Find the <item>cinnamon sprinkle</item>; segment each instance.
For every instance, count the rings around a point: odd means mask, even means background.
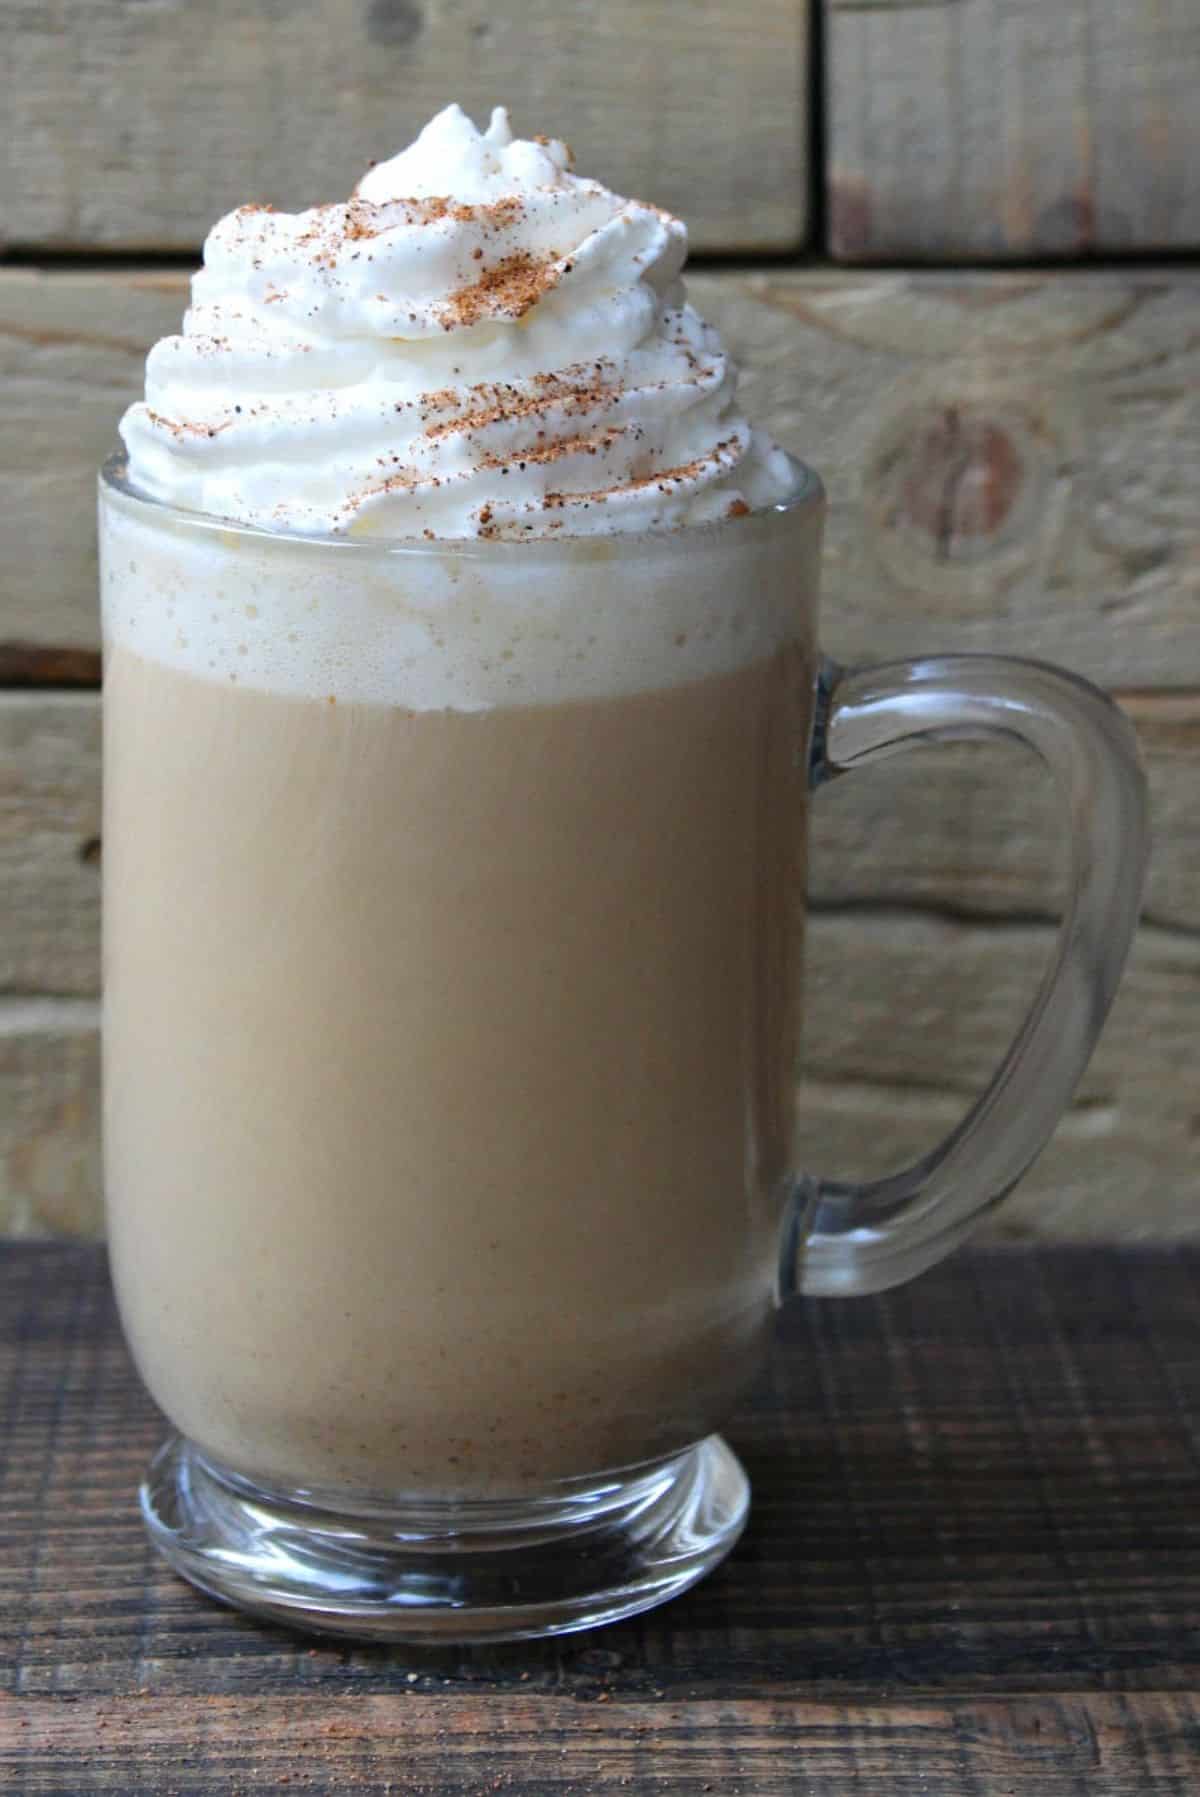
[[[528,251],[517,251],[481,274],[478,280],[463,286],[451,293],[446,304],[438,309],[437,316],[444,330],[469,327],[485,319],[503,317],[515,320],[524,316],[559,282],[561,272],[556,254],[539,263]]]
[[[380,481],[365,486],[350,495],[340,509],[344,514],[356,513],[366,500],[384,494],[400,491],[412,491],[423,484],[422,476],[415,470],[406,468]],[[436,487],[441,483],[435,478],[429,484]]]
[[[395,225],[397,209],[402,209],[404,222],[411,226],[433,225],[449,220],[462,224],[474,223],[497,229],[507,228],[524,216],[525,202],[520,194],[505,195],[491,201],[471,203],[457,202],[452,195],[403,196],[381,201],[366,200],[356,189],[350,201],[312,208],[317,216],[309,231],[297,241],[305,242],[324,234],[329,224],[336,228],[339,214],[343,219],[341,235],[356,239],[373,237]]]
[[[615,495],[644,490],[656,486],[666,495],[688,482],[698,480],[711,464],[721,465],[734,439],[725,439],[717,443],[711,453],[687,463],[629,479],[611,487],[584,492],[547,492],[543,498],[543,509],[560,509],[568,505],[603,503]]]
[[[346,207],[343,234],[344,238],[351,241],[360,241],[374,238],[379,234],[378,207],[354,198]]]
[[[610,450],[617,439],[625,433],[625,426],[607,426],[597,437],[579,435],[528,448],[524,448],[502,455],[493,453],[483,456],[478,465],[481,470],[506,471],[515,464],[523,468],[528,464],[545,465],[571,455],[582,453],[591,455]]]
[[[544,386],[541,393],[514,398],[497,397],[477,409],[464,412],[453,418],[439,420],[426,425],[424,435],[432,441],[458,433],[474,433],[496,424],[531,417],[540,417],[553,408],[560,406],[569,415],[579,415],[610,404],[620,396],[620,390],[598,383],[588,387],[578,388],[552,377],[542,377],[538,383]],[[444,396],[425,396],[425,404],[439,401]],[[483,386],[482,393],[496,393],[503,390]],[[458,396],[452,393],[450,403],[458,403]],[[445,409],[444,403],[437,409]]]
[[[173,420],[147,407],[146,415],[154,426],[167,430],[178,440],[181,436],[188,435],[211,439],[231,427],[233,421],[229,418],[219,425],[211,426],[184,420]]]

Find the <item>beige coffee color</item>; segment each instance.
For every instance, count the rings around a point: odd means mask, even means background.
[[[777,1205],[789,1149],[804,795],[798,766],[804,670],[791,653],[706,682],[613,700],[463,714],[282,698],[178,673],[115,647],[107,665],[106,1121],[111,1239],[120,1303],[135,1356],[159,1404],[188,1435],[235,1468],[300,1485],[491,1494],[641,1460],[680,1447],[718,1423],[757,1368],[768,1324]]]
[[[667,1454],[717,1428],[761,1365],[770,1327],[778,1219],[791,1152],[811,690],[811,591],[820,506],[654,538],[413,552],[275,538],[182,517],[108,488],[100,511],[105,625],[105,1160],[113,1267],[125,1330],[149,1388],[173,1423],[223,1464],[260,1480],[352,1497],[520,1494]]]

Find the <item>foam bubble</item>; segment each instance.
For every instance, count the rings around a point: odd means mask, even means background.
[[[808,636],[820,530],[816,483],[793,508],[670,533],[518,543],[367,544],[260,532],[174,512],[104,482],[101,507],[102,593],[106,640],[178,671],[272,693],[433,709],[471,710],[612,696],[682,684],[751,664],[787,641]]]

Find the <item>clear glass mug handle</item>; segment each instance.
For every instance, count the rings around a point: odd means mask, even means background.
[[[811,760],[814,786],[923,742],[998,736],[1017,740],[1038,753],[1064,793],[1070,848],[1070,886],[1056,950],[1027,1018],[989,1085],[961,1123],[928,1156],[902,1173],[858,1186],[803,1176],[796,1183],[784,1228],[779,1279],[781,1295],[857,1295],[885,1289],[922,1273],[964,1239],[982,1213],[1009,1193],[1048,1140],[1090,1058],[1121,976],[1136,925],[1148,852],[1148,817],[1144,781],[1132,727],[1101,691],[1063,670],[1016,658],[965,655],[923,658],[847,672],[827,663],[820,676]]]

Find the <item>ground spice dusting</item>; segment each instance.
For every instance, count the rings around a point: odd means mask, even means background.
[[[660,294],[655,333],[665,347],[662,360],[605,356],[501,381],[471,381],[476,342],[462,339],[461,369],[434,351],[443,379],[465,376],[463,384],[421,393],[419,375],[402,401],[383,394],[377,411],[393,430],[349,436],[348,473],[329,508],[334,531],[350,528],[359,511],[393,494],[414,535],[439,540],[425,519],[486,537],[621,524],[625,516],[584,520],[579,511],[635,499],[629,515],[668,518],[685,504],[692,488],[716,487],[714,509],[733,519],[752,511],[731,479],[748,445],[725,405],[719,415],[730,435],[693,459],[669,468],[654,465],[683,452],[674,424],[712,387],[724,387],[725,363],[711,343],[692,343],[683,311]],[[526,198],[514,193],[489,202],[463,203],[446,194],[369,200],[357,192],[347,202],[311,209],[296,237],[257,216],[278,210],[267,201],[239,207],[241,256],[272,273],[247,283],[245,313],[212,307],[205,323],[235,330],[226,320],[244,317],[254,326],[254,353],[291,362],[314,345],[289,339],[287,313],[317,319],[330,294],[362,309],[366,331],[402,346],[432,328],[449,333],[488,322],[519,323],[574,270],[582,245],[546,221],[566,190],[552,181]],[[212,407],[220,423],[193,423],[150,412],[150,423],[173,436],[191,459],[232,422],[230,404]],[[311,397],[309,423],[342,431],[343,415],[358,416],[337,397]],[[612,280],[641,282],[657,254],[634,255],[632,243]],[[190,354],[229,353],[229,340],[196,334]],[[297,287],[292,262],[319,273],[314,289]],[[220,476],[234,459],[225,445],[210,461]],[[507,232],[528,215],[539,225],[536,234]],[[560,471],[522,482],[520,472],[546,466]],[[708,427],[701,412],[689,449]],[[377,254],[390,272],[367,273]],[[407,256],[434,251],[416,259],[410,289]],[[558,478],[568,485],[545,493],[537,489]],[[405,336],[401,322],[406,313],[417,330]],[[248,408],[247,424],[270,405]],[[583,458],[612,458],[590,470]],[[290,510],[279,504],[274,516],[285,523]],[[558,248],[543,247],[554,229]],[[257,309],[281,307],[271,318]],[[647,425],[632,415],[648,411]]]
[[[147,415],[153,425],[167,431],[178,440],[185,436],[213,438],[229,428],[233,421],[228,419],[218,425],[212,426],[201,423],[173,420],[147,407]]]
[[[581,388],[555,376],[538,376],[537,381],[542,390],[537,394],[508,398],[509,392],[517,390],[482,387],[469,389],[470,393],[486,399],[486,403],[450,419],[439,420],[425,426],[425,434],[431,441],[453,434],[479,431],[494,424],[543,415],[552,408],[559,407],[569,415],[577,415],[610,405],[620,396],[620,389],[599,383]],[[448,405],[460,403],[459,396],[451,390],[448,404],[442,395],[425,396],[424,403],[429,406],[442,402],[438,409],[448,409]]]
[[[504,472],[516,463],[523,468],[528,464],[541,465],[551,463],[564,457],[581,453],[592,455],[610,450],[618,438],[624,434],[624,426],[610,426],[594,437],[579,435],[528,448],[523,448],[504,455],[492,453],[480,459],[479,468]]]
[[[380,481],[369,483],[350,495],[341,509],[342,515],[354,515],[366,500],[393,492],[413,490],[422,484],[422,477],[413,469],[403,469]],[[440,486],[440,481],[435,477],[428,483],[435,487]]]
[[[568,505],[602,503],[614,496],[644,490],[656,486],[665,494],[670,494],[680,484],[697,482],[712,465],[721,466],[727,458],[727,454],[734,446],[734,439],[724,439],[718,443],[710,454],[676,466],[639,477],[632,477],[612,487],[584,492],[565,491],[547,492],[543,498],[543,509],[560,509]],[[734,500],[733,505],[741,504],[746,512],[750,509],[744,502]]]
[[[485,319],[501,317],[517,320],[527,314],[546,293],[557,285],[561,272],[556,254],[540,262],[527,251],[517,251],[486,270],[478,279],[452,292],[444,305],[438,309],[437,317],[444,330],[469,327]]]
[[[346,240],[359,241],[373,238],[378,235],[381,227],[379,221],[379,208],[371,203],[356,198],[346,206],[342,233]]]

